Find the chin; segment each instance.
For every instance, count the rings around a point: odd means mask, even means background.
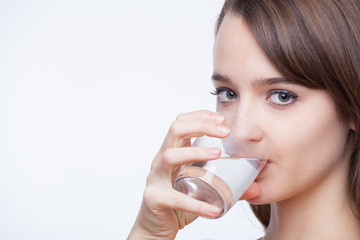
[[[264,199],[265,198],[261,196],[263,195],[261,195],[257,197],[252,199],[248,199],[247,201],[249,204],[258,205],[262,205],[271,203],[273,201],[271,201]]]
[[[275,202],[279,199],[275,196],[280,193],[278,191],[274,191],[274,185],[270,183],[270,185],[267,183],[269,183],[267,180],[263,179],[255,181],[261,186],[262,191],[261,194],[254,198],[250,199],[247,200],[247,202],[251,204],[258,205],[268,204],[274,202]]]

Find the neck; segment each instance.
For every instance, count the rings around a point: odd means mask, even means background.
[[[269,240],[273,239],[280,240],[306,239],[307,240],[320,239],[335,240],[339,239],[356,240],[360,239],[360,221],[356,219],[351,209],[347,192],[347,171],[335,171],[328,176],[322,183],[313,188],[306,190],[297,196],[280,202],[272,203],[271,208],[271,214],[270,223],[264,239]]]

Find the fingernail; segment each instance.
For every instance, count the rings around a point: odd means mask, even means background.
[[[210,206],[208,210],[208,215],[211,217],[215,217],[219,216],[220,212],[221,211],[219,207],[214,206]]]
[[[206,150],[208,155],[213,156],[218,156],[220,153],[220,149],[218,148],[207,148]]]
[[[218,125],[217,128],[217,129],[220,133],[225,134],[227,135],[230,131],[230,129],[222,125]]]
[[[217,123],[219,124],[223,123],[225,118],[224,117],[224,116],[217,114],[215,114],[214,117]]]

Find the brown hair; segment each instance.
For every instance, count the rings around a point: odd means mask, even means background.
[[[333,97],[342,116],[355,125],[349,136],[349,144],[351,148],[351,154],[348,183],[349,200],[355,216],[360,220],[360,156],[359,152],[360,144],[360,24],[360,0],[226,0],[217,22],[216,29],[216,34],[226,14],[231,14],[241,17],[246,23],[255,38],[269,59],[286,78],[294,83],[303,85],[310,88],[317,88],[326,89]],[[267,228],[270,218],[270,204],[264,205],[252,205],[253,211],[263,225]]]

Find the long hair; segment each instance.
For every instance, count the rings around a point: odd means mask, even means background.
[[[349,135],[348,144],[351,149],[351,155],[348,179],[348,188],[349,200],[354,214],[360,221],[360,158],[359,154],[360,142],[360,21],[360,0],[226,0],[218,19],[216,26],[217,33],[226,14],[230,14],[241,17],[247,25],[258,43],[275,67],[291,82],[315,89],[326,89],[332,96],[336,103],[338,111],[344,119],[353,122],[355,128]],[[251,205],[253,211],[263,225],[267,228],[270,218],[270,205]]]

